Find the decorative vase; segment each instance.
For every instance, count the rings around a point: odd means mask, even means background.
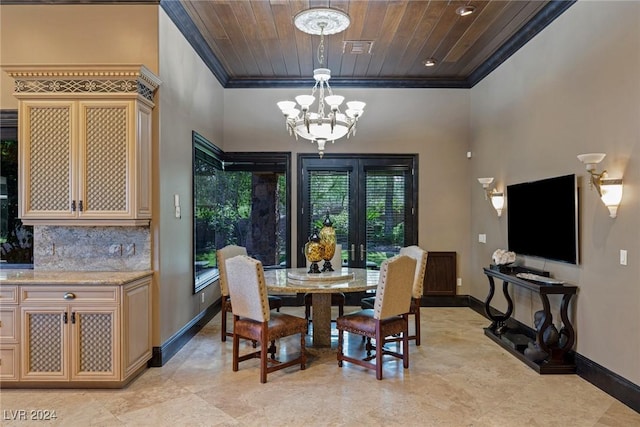
[[[335,254],[336,246],[336,233],[328,214],[327,214],[324,220],[322,228],[319,233],[320,242],[323,248],[323,260],[325,261],[323,265],[322,272],[329,271],[334,271],[332,266],[331,261]]]
[[[317,229],[314,229],[313,234],[309,237],[309,241],[305,245],[305,255],[307,259],[311,264],[308,273],[320,274],[320,270],[318,264],[323,258],[323,254],[324,252]]]

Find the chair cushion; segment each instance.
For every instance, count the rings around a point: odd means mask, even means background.
[[[299,333],[306,333],[307,327],[307,321],[303,318],[282,313],[271,313],[270,319],[268,323],[268,341],[274,340]],[[243,337],[256,340],[260,340],[262,323],[248,318],[241,318],[234,323],[234,332]]]
[[[371,337],[375,337],[376,320],[374,317],[374,309],[367,309],[348,314],[337,318],[336,324],[338,329]],[[382,336],[387,336],[399,333],[404,330],[404,321],[403,317],[394,316],[380,320]]]

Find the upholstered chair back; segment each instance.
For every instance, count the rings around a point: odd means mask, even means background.
[[[412,292],[412,297],[419,300],[423,294],[423,286],[426,270],[428,256],[427,252],[418,246],[413,245],[407,247],[401,248],[399,254],[402,255],[406,255],[416,260],[416,266]]]
[[[261,322],[270,321],[270,312],[262,263],[257,260],[244,255],[240,255],[226,260],[227,283],[229,288],[229,295],[232,301],[232,310],[233,314],[238,316],[252,319]]]
[[[221,292],[222,296],[228,297],[229,295],[226,267],[225,263],[227,259],[240,255],[247,255],[247,251],[245,247],[238,246],[234,245],[229,245],[217,250],[216,256],[217,254],[217,261],[219,272],[219,280]]]
[[[381,266],[374,307],[374,319],[381,319],[409,312],[412,294],[412,290],[416,266],[416,260],[406,255],[397,255],[384,261]]]

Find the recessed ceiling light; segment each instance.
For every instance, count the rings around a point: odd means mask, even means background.
[[[476,8],[473,6],[461,6],[456,9],[456,14],[458,14],[460,16],[466,16],[472,14],[475,10]]]
[[[436,65],[436,60],[432,58],[430,58],[423,61],[423,65],[426,67],[431,67]]]

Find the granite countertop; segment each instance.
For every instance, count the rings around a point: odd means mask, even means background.
[[[65,285],[69,284],[78,285],[123,285],[137,279],[144,278],[154,273],[150,270],[138,271],[56,271],[24,269],[0,269],[0,285]]]
[[[307,268],[291,268],[289,269],[280,269],[266,270],[264,274],[267,290],[271,293],[323,293],[346,292],[357,292],[375,289],[377,286],[379,278],[379,271],[354,268],[342,268],[340,272],[313,274],[307,274]]]

